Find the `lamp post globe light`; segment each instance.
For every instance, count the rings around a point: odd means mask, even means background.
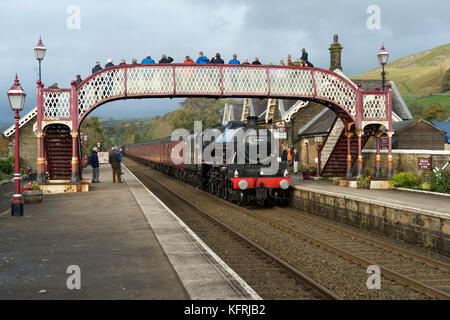
[[[7,94],[11,108],[15,114],[14,118],[15,120],[15,159],[14,182],[14,190],[13,201],[11,205],[11,216],[23,216],[23,204],[21,196],[20,183],[20,138],[19,123],[20,117],[19,113],[23,108],[26,96],[16,74],[16,79],[15,77],[14,83],[10,89]]]
[[[83,158],[83,162],[86,166],[88,163],[88,159],[87,146],[88,136],[86,133],[80,138],[84,140],[85,154]]]
[[[44,45],[42,41],[41,36],[38,42],[38,43],[34,49],[36,59],[39,61],[39,81],[41,81],[41,62],[44,58],[47,50]]]
[[[384,48],[384,44],[382,44],[382,46],[378,54],[377,55],[379,64],[382,66],[382,74],[381,72],[382,78],[382,89],[384,92],[385,88],[385,75],[384,66],[387,64],[389,56],[389,52]]]

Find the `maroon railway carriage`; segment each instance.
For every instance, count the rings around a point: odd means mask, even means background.
[[[220,131],[220,136],[212,142],[203,138],[207,136],[207,130],[201,133],[192,134],[186,137],[186,141],[171,141],[170,137],[140,144],[126,145],[124,149],[125,155],[153,168],[168,174],[227,200],[241,204],[256,203],[262,206],[267,204],[286,203],[288,199],[288,191],[291,179],[287,175],[286,164],[281,164],[274,170],[269,170],[274,162],[270,163],[264,160],[275,160],[277,155],[274,151],[279,148],[272,149],[274,141],[271,132],[264,128],[257,127],[256,117],[248,117],[248,122],[236,121],[231,121],[225,125],[213,128]],[[224,161],[208,161],[204,153],[208,147],[214,146],[215,150],[230,148],[232,159],[227,159],[228,153],[223,152]],[[190,162],[184,160],[185,148],[189,148]],[[251,158],[250,150],[257,150],[255,159]],[[206,148],[199,152],[194,149],[200,146]],[[244,148],[239,149],[238,140],[243,143]],[[267,155],[263,157],[263,150],[270,151]],[[194,161],[194,157],[200,155],[198,161]],[[241,164],[237,159],[245,159]],[[197,141],[203,141],[200,145]]]

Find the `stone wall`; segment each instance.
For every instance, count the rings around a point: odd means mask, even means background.
[[[33,126],[35,121],[31,120],[20,128],[20,157],[25,165],[23,166],[28,166],[32,167],[35,173],[37,169],[37,139],[35,134],[33,131]],[[13,142],[15,138],[15,133],[9,137],[9,140]]]
[[[305,212],[318,215],[391,238],[428,249],[450,256],[450,217],[440,214],[409,208],[368,200],[329,192],[314,190],[301,186],[293,186],[291,189],[290,206]]]
[[[432,173],[432,170],[418,169],[418,158],[430,158],[431,160],[432,168],[439,167],[441,169],[450,158],[450,151],[438,150],[392,150],[393,162],[393,170],[394,174],[401,172],[410,172],[421,178],[422,182],[426,182]],[[363,174],[366,176],[374,176],[376,169],[376,154],[375,150],[363,150]],[[382,176],[387,176],[387,150],[381,150],[381,162]],[[450,171],[450,165],[446,168]]]

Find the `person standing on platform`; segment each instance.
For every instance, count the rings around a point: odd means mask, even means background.
[[[194,64],[195,62],[188,56],[187,55],[184,61],[184,64]]]
[[[248,62],[248,58],[245,57],[243,60],[242,66],[243,65],[248,65],[251,63]]]
[[[97,61],[95,66],[92,69],[92,74],[93,74],[102,70],[102,69],[101,65],[99,61]]]
[[[233,54],[233,59],[229,61],[229,64],[238,64],[239,66],[240,62],[237,58],[237,54]]]
[[[199,56],[196,61],[196,64],[207,64],[209,63],[209,59],[205,56],[204,56],[202,51],[200,51],[199,54]]]
[[[170,63],[174,61],[174,59],[173,58],[169,56],[169,57],[164,54],[163,53],[161,60],[160,58],[159,63]]]
[[[151,54],[149,53],[147,53],[146,57],[140,62],[143,64],[153,64],[156,62],[151,58]]]
[[[221,57],[219,53],[216,53],[215,57],[212,58],[211,61],[212,64],[224,64],[224,60]]]
[[[119,154],[120,166],[120,174],[123,175],[123,172],[121,164],[122,162],[122,155],[123,151],[121,147],[117,152]],[[117,151],[117,146],[116,149]]]
[[[122,183],[121,179],[120,170],[120,156],[116,149],[117,148],[114,148],[110,155],[109,159],[110,165],[111,163],[113,178],[113,183],[116,183],[116,178],[117,176],[117,181],[118,183]]]
[[[288,152],[286,148],[283,143],[282,148],[281,158],[281,162],[284,166],[287,162],[288,154]]]
[[[297,174],[298,174],[298,170],[299,156],[299,152],[298,154],[297,149],[294,149],[293,159],[294,161],[294,173]]]
[[[81,84],[83,80],[82,80],[80,75],[78,73],[76,76],[75,84],[77,88],[80,84]]]
[[[89,163],[92,167],[92,183],[100,183],[99,178],[99,166],[98,151],[97,147],[94,147],[89,157]]]
[[[111,58],[110,57],[107,61],[106,65],[105,63],[105,68],[109,68],[114,66],[114,65]]]
[[[260,62],[258,57],[255,57],[252,63],[252,65],[261,65],[261,62]]]
[[[309,62],[308,55],[308,53],[307,53],[305,48],[301,49],[302,55],[300,59],[303,62],[304,66],[312,67],[314,66],[313,64]]]

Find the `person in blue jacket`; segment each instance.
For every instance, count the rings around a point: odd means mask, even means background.
[[[203,52],[199,52],[199,56],[196,61],[197,64],[205,64],[209,63],[209,59],[205,56],[204,57]]]
[[[99,162],[97,149],[98,148],[94,147],[89,157],[89,163],[92,167],[92,183],[100,183],[99,178]]]
[[[233,54],[233,59],[229,61],[229,64],[240,64],[240,62],[237,58],[237,54]]]
[[[123,172],[121,164],[122,162],[122,155],[123,151],[121,147],[120,149],[118,149],[117,153],[119,154],[120,168],[120,174],[123,175]],[[117,151],[117,146],[116,149]]]
[[[151,58],[151,57],[150,53],[147,53],[146,57],[140,62],[143,64],[152,64],[156,62]]]
[[[101,65],[99,61],[97,61],[95,66],[92,69],[92,74],[93,74],[102,70],[102,69]]]
[[[107,61],[106,65],[105,63],[105,68],[109,68],[114,66],[114,65],[111,58],[110,57]]]

